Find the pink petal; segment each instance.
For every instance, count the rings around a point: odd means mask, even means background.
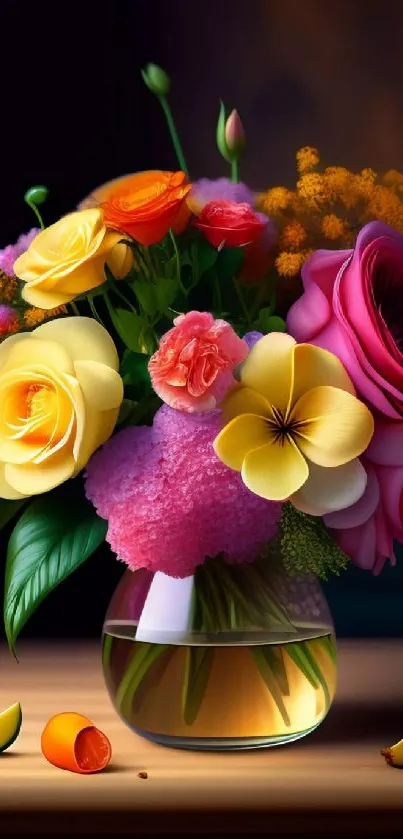
[[[373,462],[385,466],[403,466],[403,422],[391,422],[377,419],[374,434],[370,444],[366,452],[366,456]]]

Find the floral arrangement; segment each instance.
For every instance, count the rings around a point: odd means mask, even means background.
[[[131,569],[142,568],[183,579],[218,561],[220,584],[226,588],[230,566],[237,566],[240,588],[248,575],[259,590],[261,576],[268,573],[274,548],[289,573],[337,574],[350,560],[378,574],[387,559],[394,564],[393,540],[403,539],[403,385],[401,307],[403,283],[403,175],[391,171],[381,179],[369,168],[355,175],[340,166],[319,170],[319,152],[309,147],[297,152],[299,179],[295,190],[279,186],[258,194],[240,181],[240,165],[246,138],[237,112],[220,108],[216,138],[219,151],[230,168],[230,178],[191,180],[169,104],[169,77],[154,64],[143,70],[144,81],[163,107],[179,163],[178,171],[147,171],[112,180],[96,190],[69,214],[45,228],[39,208],[46,199],[45,187],[34,187],[25,194],[41,225],[0,253],[0,498],[0,526],[14,522],[7,549],[4,612],[6,634],[12,650],[23,626],[45,597],[107,540],[115,554]],[[234,601],[228,588],[226,602],[233,618]],[[205,627],[213,617],[206,610],[200,621]]]

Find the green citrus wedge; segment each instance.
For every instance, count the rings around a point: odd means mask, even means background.
[[[22,712],[20,703],[15,703],[0,713],[0,753],[1,753],[8,749],[17,738],[19,734],[22,722]]]

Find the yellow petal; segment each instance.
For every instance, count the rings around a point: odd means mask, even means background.
[[[119,411],[116,409],[100,412],[94,411],[87,404],[84,429],[79,445],[77,440],[74,450],[74,455],[76,462],[76,472],[85,467],[93,453],[110,438],[116,425]]]
[[[123,384],[121,376],[112,368],[95,361],[80,361],[75,361],[75,370],[77,378],[83,392],[85,401],[88,402],[93,410],[104,411],[120,407],[123,399]]]
[[[234,418],[219,434],[214,441],[213,446],[217,455],[224,464],[237,471],[241,471],[242,465],[245,458],[248,453],[270,442],[272,432],[267,422],[264,418],[250,414],[243,414]]]
[[[351,394],[334,387],[323,386],[314,388],[303,395],[296,404],[290,420],[303,423],[295,437],[298,446],[307,458],[320,466],[329,467],[336,467],[344,464],[363,453],[368,446],[374,431],[374,421],[372,415],[366,406]]]
[[[18,492],[5,478],[5,464],[0,462],[0,498],[10,500],[15,500],[20,499],[26,497],[25,493]]]
[[[32,337],[35,333],[36,329],[33,333],[22,333],[8,338],[0,344],[0,371],[2,375],[12,370],[23,368],[29,371],[34,371],[37,367],[41,370],[49,370],[55,367],[59,370],[70,374],[74,372],[72,361],[65,349],[58,339],[58,333],[54,330],[51,335],[40,334],[41,340],[36,340]],[[62,320],[53,321],[59,327]]]
[[[228,394],[223,401],[221,405],[223,421],[227,423],[237,416],[247,413],[256,415],[267,418],[273,418],[271,407],[266,399],[258,392],[242,385],[236,385]]]
[[[355,394],[355,389],[346,371],[339,359],[331,353],[325,350],[309,344],[297,344],[294,350],[294,372],[290,406],[294,405],[303,394],[316,387],[324,385],[331,386]]]
[[[27,464],[23,465],[5,464],[5,480],[10,484],[12,488],[18,492],[28,496],[33,495],[41,494],[50,490],[72,477],[76,470],[76,465],[72,454],[64,450],[50,457],[39,465],[35,465]]]
[[[263,498],[273,501],[283,501],[298,490],[307,480],[309,472],[307,463],[295,444],[290,437],[285,437],[280,441],[275,441],[274,436],[272,442],[248,454],[245,458],[242,468],[242,478],[246,486],[253,492]]]
[[[32,334],[36,338],[56,341],[65,349],[72,361],[83,360],[90,360],[97,361],[118,371],[119,363],[117,351],[112,339],[106,329],[90,317],[76,317],[65,317],[47,322],[36,328]],[[1,357],[1,344],[0,346],[0,359]]]
[[[114,276],[119,279],[125,277],[129,272],[133,266],[134,262],[133,253],[129,246],[119,243],[122,239],[122,235],[119,235],[117,244],[114,243],[114,234],[108,233],[105,238],[110,252],[106,260],[108,265]]]
[[[291,387],[293,356],[293,350],[296,342],[292,337],[284,333],[270,333],[258,341],[253,347],[241,367],[241,380],[243,384],[259,392],[275,407],[281,411],[285,411],[288,405]]]
[[[45,291],[32,285],[27,285],[22,288],[21,293],[22,299],[24,300],[32,306],[45,310],[53,309],[68,303],[78,295],[69,295],[64,292],[54,291]]]
[[[290,501],[302,512],[315,516],[322,516],[350,506],[360,499],[366,489],[367,477],[366,470],[357,458],[340,467],[332,468],[325,468],[308,462],[309,470],[309,477],[305,484],[295,494],[290,497]]]

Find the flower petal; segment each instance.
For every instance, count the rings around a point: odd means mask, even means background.
[[[270,333],[257,342],[253,347],[241,367],[240,376],[243,384],[257,391],[269,400],[270,404],[281,410],[285,411],[288,405],[292,378],[293,350],[296,341],[290,336],[284,333]]]
[[[40,494],[50,490],[72,477],[76,470],[76,465],[73,456],[64,450],[50,457],[39,465],[33,465],[27,464],[23,465],[5,464],[5,479],[16,491],[28,496]]]
[[[220,406],[222,410],[223,421],[227,423],[237,416],[247,413],[256,415],[267,418],[273,418],[271,407],[267,400],[259,393],[251,388],[240,385],[232,389],[225,398]]]
[[[271,501],[284,501],[303,486],[309,475],[308,465],[292,439],[286,436],[281,442],[275,442],[274,435],[272,440],[269,444],[250,452],[245,458],[242,468],[242,478],[246,486],[257,495]]]
[[[403,466],[403,422],[385,421],[381,419],[377,419],[373,437],[365,455],[374,463],[384,466],[393,466],[391,467]]]
[[[262,417],[251,414],[242,414],[236,417],[227,425],[223,429],[215,439],[213,443],[214,450],[222,462],[227,466],[237,471],[241,471],[244,460],[247,454],[254,450],[259,448],[270,442],[271,436],[271,429],[266,420]]]
[[[6,480],[5,473],[6,465],[0,461],[0,498],[8,500],[15,500],[20,499],[26,497],[26,493],[22,493],[17,490]]]
[[[346,463],[364,452],[370,442],[374,428],[374,420],[368,408],[354,396],[338,388],[327,386],[315,387],[303,395],[298,401],[291,415],[291,420],[302,423],[296,434],[296,441],[304,455],[318,465],[326,467],[336,467]]]
[[[367,474],[365,469],[357,458],[344,465],[334,468],[325,468],[309,462],[309,477],[305,484],[290,499],[296,508],[305,513],[315,516],[322,516],[351,506],[364,494],[367,481]]]
[[[355,395],[355,389],[344,367],[338,358],[332,353],[311,344],[297,344],[294,350],[294,378],[291,399],[291,406],[295,404],[302,395],[313,388],[324,385],[335,387]]]
[[[90,403],[93,410],[104,411],[120,407],[123,399],[123,384],[121,376],[114,370],[104,364],[94,361],[75,361],[75,368],[76,375],[84,395],[84,399]]]
[[[2,377],[6,372],[20,368],[24,368],[31,371],[39,367],[43,369],[55,368],[59,370],[70,374],[74,372],[71,360],[68,354],[57,338],[57,333],[53,332],[52,336],[43,336],[44,340],[33,340],[32,334],[20,333],[5,340],[0,344],[0,368]],[[61,320],[52,321],[60,326]]]
[[[31,335],[46,340],[53,340],[66,350],[72,361],[84,360],[98,361],[118,371],[119,361],[117,351],[112,339],[106,329],[93,319],[86,317],[68,317],[49,321],[36,328]]]
[[[363,494],[356,503],[350,506],[326,515],[325,520],[325,526],[336,529],[347,529],[359,526],[367,521],[374,513],[379,504],[380,494],[380,488],[376,472],[370,464],[366,461],[367,481],[365,490]],[[349,463],[354,463],[354,460]]]

